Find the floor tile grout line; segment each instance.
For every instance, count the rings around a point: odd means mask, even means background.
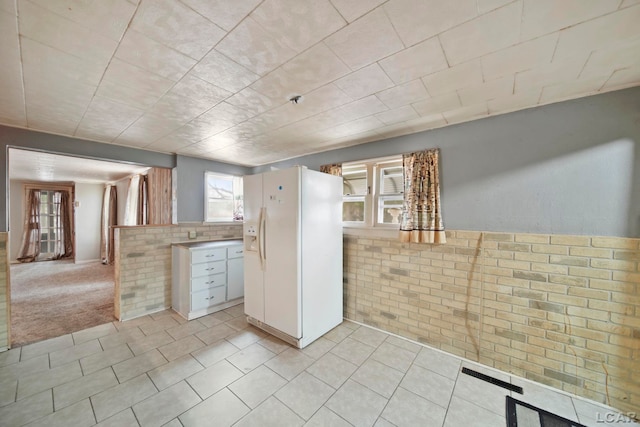
[[[387,334],[386,338],[378,344],[374,346],[370,346],[374,348],[374,349],[365,360],[358,364],[355,371],[344,381],[340,385],[339,387],[335,388],[333,393],[327,399],[314,413],[314,416],[323,406],[333,413],[335,413],[325,406],[326,404],[344,384],[347,380],[351,379],[357,383],[360,384],[378,395],[379,393],[360,383],[353,379],[353,375],[366,363],[371,360],[374,360],[386,366],[391,369],[401,372],[402,371],[393,366],[390,366],[383,362],[376,359],[374,355],[380,348],[383,344],[387,343],[395,347],[409,351],[413,354],[413,359],[409,365],[409,367],[404,372],[400,381],[394,390],[381,412],[378,416],[379,420],[382,416],[382,414],[392,398],[399,388],[404,388],[400,385],[404,379],[409,371],[413,366],[421,366],[416,364],[415,362],[421,351],[425,348],[431,349],[432,348],[427,346],[418,344],[421,348],[415,353],[412,351],[396,345],[388,341],[389,337],[395,335],[391,334]],[[323,357],[330,353],[334,356],[340,358],[338,359],[345,360],[342,357],[332,351],[341,343],[344,342],[347,338],[351,337],[355,341],[365,345],[370,345],[369,343],[362,341],[356,337],[352,337],[352,334],[357,330],[351,330],[350,334],[345,336],[338,342],[328,339],[332,345],[331,349],[323,353],[316,358],[310,356],[302,351],[302,349],[296,349],[296,350],[301,352],[314,361],[307,367],[301,371],[296,374],[291,380],[287,380],[287,378],[284,378],[285,383],[272,393],[269,395],[274,397],[286,407],[294,413],[298,414],[285,403],[275,396],[281,389],[285,387],[293,381],[303,373],[306,373],[312,376],[312,377],[333,388],[333,387],[311,373],[306,370],[310,367]],[[445,417],[443,423],[446,420],[450,413],[451,406],[452,400],[455,394],[456,386],[460,378],[460,367],[466,359],[462,358],[452,355],[452,357],[456,358],[459,364],[457,372],[455,377],[454,384],[446,409],[445,413]],[[268,360],[263,362],[258,366],[254,368],[250,371],[245,373],[243,371],[242,377],[241,377],[235,381],[239,380],[249,374],[260,366],[264,366],[269,369],[273,372],[273,370],[264,364],[268,362]],[[47,359],[49,366],[49,370],[56,368],[51,368],[52,359],[51,354],[56,351],[61,351],[64,349],[58,349],[58,350],[47,352]],[[80,358],[67,363],[72,363],[77,362],[80,368],[81,376],[86,376],[83,368],[80,362],[82,358]],[[464,397],[460,397],[464,402],[469,404],[480,409],[483,407],[478,404],[468,400]],[[571,400],[571,404],[573,412],[577,415],[578,413],[576,406],[575,401],[572,396],[568,396]],[[195,350],[190,353],[185,353],[185,357],[188,354],[198,362],[201,367],[207,368],[192,354],[196,351],[203,348],[200,348]],[[266,349],[272,351],[265,347],[260,341],[264,340],[265,337],[260,337],[262,338],[249,344],[250,345],[257,344]],[[101,340],[99,339],[105,337],[109,335],[102,336],[104,337],[95,338],[99,343],[102,352],[106,351]],[[289,347],[284,350],[280,352],[273,351],[274,355],[270,360],[278,356],[289,348],[295,349],[294,347]],[[148,374],[149,370],[144,373],[154,386],[156,390],[160,391]],[[169,364],[170,362],[167,358],[159,349],[157,346],[156,348],[148,350],[149,351],[156,349],[164,358]],[[17,402],[17,394],[19,390],[19,385],[20,381],[17,377],[17,384],[15,392],[15,398]],[[223,341],[235,347],[226,337],[215,342],[221,342]],[[55,403],[53,399],[53,389],[56,387],[52,387],[50,390],[52,394],[52,404],[55,409]],[[241,332],[248,328],[244,328],[236,331],[232,334],[227,336],[234,335]],[[507,373],[510,382],[513,383],[515,377]],[[131,340],[133,341],[125,343],[130,352],[130,344],[137,340]],[[75,340],[71,346],[66,347],[68,348],[76,347]],[[115,374],[113,367],[115,364],[108,365]],[[230,383],[222,389],[227,388],[230,392],[229,385],[234,383]],[[192,388],[190,384],[186,380],[184,377],[181,381],[185,381]],[[188,335],[182,338],[190,336],[194,336],[196,332]],[[179,341],[171,336],[173,340],[172,343]],[[141,339],[148,337],[142,333],[143,336],[139,338]],[[238,351],[242,351],[244,349],[239,349],[233,354],[237,354]],[[20,359],[22,356],[22,348],[20,351]],[[221,360],[226,360],[231,356],[228,356]],[[157,321],[161,319],[153,319],[152,322]],[[166,329],[162,329],[157,332],[166,331]],[[428,370],[437,374],[438,373],[427,368]],[[115,376],[119,384],[121,384],[119,379]],[[242,316],[237,316],[230,320],[232,320]],[[241,398],[240,400],[247,406],[248,406]],[[115,333],[122,332],[117,329]],[[239,398],[235,393],[231,392],[235,396]],[[201,402],[205,400],[200,397]],[[140,355],[133,355],[134,358]],[[58,368],[65,364],[55,367]],[[101,352],[96,352],[94,354],[98,354]],[[469,361],[473,363],[478,363],[473,361]],[[414,394],[416,393],[406,390]],[[89,400],[90,398],[94,396],[89,396]],[[95,416],[95,409],[94,411],[94,418]],[[314,417],[312,414],[310,418]],[[275,373],[280,376],[276,371]],[[20,361],[15,363],[21,363]],[[90,399],[91,404],[93,402]],[[131,409],[133,405],[129,407]],[[487,367],[490,369],[492,367]],[[338,416],[340,414],[335,414]],[[145,353],[141,353],[141,355]],[[423,396],[417,395],[421,397]],[[54,411],[54,413],[58,411]],[[208,327],[205,328],[209,329]],[[113,386],[116,387],[117,385]],[[206,348],[206,342],[205,345]],[[92,407],[93,410],[93,404]]]
[[[460,362],[458,366],[456,377],[454,381],[454,385],[453,385],[447,406],[445,409],[445,416],[443,420],[443,426],[446,421],[451,405],[455,393],[455,389],[458,382],[458,380],[460,376],[462,367],[462,363]]]

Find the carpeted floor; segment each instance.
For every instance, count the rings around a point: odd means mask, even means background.
[[[10,266],[11,282],[11,339],[13,347],[63,335],[106,323],[114,320],[114,268],[100,263],[75,264],[67,259],[57,261],[46,261],[27,264],[15,264]]]

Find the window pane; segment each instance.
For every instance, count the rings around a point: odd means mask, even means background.
[[[243,179],[240,177],[234,177],[233,180],[234,205],[233,210],[233,219],[239,221],[243,220]]]
[[[378,223],[391,224],[399,224],[401,216],[403,201],[401,197],[383,198],[379,199],[378,216]]]
[[[367,195],[367,175],[366,166],[361,166],[363,167],[358,167],[351,170],[343,170],[343,177],[344,181],[343,188],[343,195]]]
[[[365,207],[364,200],[357,200],[353,201],[343,201],[343,221],[358,222],[364,222],[364,217]]]
[[[222,199],[233,200],[233,183],[232,179],[226,179],[218,177],[209,176],[207,181],[208,187],[208,199]]]
[[[390,167],[382,169],[380,174],[381,178],[381,185],[380,194],[395,194],[403,192],[403,170],[402,166],[398,166],[394,167]]]
[[[208,204],[207,221],[231,221],[233,214],[233,200],[223,200],[209,199]]]
[[[219,175],[212,173],[207,173],[205,178],[206,186],[206,221],[222,221],[243,220],[243,189],[242,178],[229,175]]]

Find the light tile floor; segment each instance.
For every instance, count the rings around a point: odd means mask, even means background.
[[[511,394],[516,398],[592,427],[615,425],[628,427],[640,425],[620,418],[604,406],[539,385],[355,323],[346,321],[306,348],[298,350],[246,323],[241,305],[188,322],[169,310],[122,323],[115,322],[0,353],[0,425],[5,426],[172,426],[383,426],[492,427],[505,426],[505,396]],[[517,394],[460,372],[464,366],[524,387],[524,395]]]

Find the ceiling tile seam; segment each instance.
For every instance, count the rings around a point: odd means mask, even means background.
[[[576,78],[576,80],[579,80],[581,78],[582,74],[584,71],[591,58],[594,54],[596,50],[591,50],[593,51],[590,51],[588,56],[587,57]]]
[[[268,95],[254,87],[261,79],[267,77],[272,74],[281,69],[286,72],[283,67],[295,60],[296,58],[321,44],[323,44],[328,50],[332,52],[335,56],[346,68],[350,70],[350,73],[346,74],[347,75],[366,67],[372,64],[367,64],[355,70],[348,66],[344,61],[325,41],[330,37],[352,24],[345,19],[346,25],[329,34],[314,44],[307,48],[301,51],[296,53],[296,55],[265,74],[259,79],[247,86],[264,96],[269,97]],[[341,76],[323,85],[317,86],[300,95],[305,95],[314,91],[328,84],[332,84],[346,76]],[[357,19],[352,22],[355,22],[360,19],[382,6],[382,4],[377,7],[366,13]],[[261,114],[274,109],[285,104],[283,103],[266,110]],[[264,31],[269,32],[258,22],[254,20]],[[332,7],[339,13],[339,12],[331,2],[329,1]],[[351,98],[348,94],[344,94]],[[272,35],[274,34],[268,33]],[[385,58],[379,59],[381,60]]]
[[[174,52],[191,59],[197,62],[198,64],[199,60],[198,59],[178,50],[173,47],[166,44],[134,28],[127,27],[123,33],[123,36],[119,42],[116,52],[119,50],[120,44],[125,34],[131,31],[140,35]],[[116,58],[123,61],[123,62],[127,62],[124,59],[116,56]],[[145,69],[145,71],[149,71],[157,75],[159,74],[153,72],[153,70],[149,70]],[[160,76],[166,78],[168,77]],[[131,20],[129,24],[131,24]]]
[[[450,62],[443,45],[442,46],[442,41],[440,37],[440,33],[435,36],[437,37],[440,48],[443,55],[447,64],[447,69],[450,69],[451,67],[451,66]],[[443,70],[438,70],[441,71]]]
[[[137,3],[134,10],[131,15],[128,23],[121,35],[114,50],[111,55],[111,57],[107,63],[97,84],[89,102],[85,109],[84,113],[78,122],[72,134],[74,136],[76,136],[80,126],[90,108],[103,81],[107,71],[113,60],[123,40],[125,35],[130,28],[133,20],[138,12],[140,4],[141,3]],[[122,133],[121,131],[116,137],[111,140],[111,142],[115,141]],[[142,115],[132,122],[133,123],[139,119]]]
[[[183,80],[185,76],[189,74],[202,60],[214,50],[219,54],[223,56],[240,67],[249,71],[248,69],[223,53],[215,49],[218,44],[223,40],[253,12],[255,8],[241,20],[228,32],[220,27],[198,12],[187,5],[180,1],[180,5],[181,4],[193,11],[204,18],[209,22],[211,22],[219,28],[224,32],[226,32],[225,36],[223,37],[215,44],[199,59],[193,58],[197,62],[187,70],[185,72],[181,78],[174,82],[174,84],[169,88],[164,93],[159,99],[146,109],[144,114],[133,122],[122,131],[118,135],[113,141],[117,140],[119,138],[132,126],[146,114],[153,109],[164,96],[169,92],[179,83]],[[209,109],[197,116],[188,122],[177,128],[173,129],[167,133],[159,137],[154,139],[148,143],[145,147],[151,145],[161,139],[167,136],[171,133],[183,126],[187,125],[207,112],[216,106],[220,104],[247,87],[251,86],[248,85],[220,101]],[[139,9],[140,3],[138,4],[135,11],[123,35],[129,30],[132,22]],[[161,42],[148,35],[144,34],[145,36],[163,45],[165,44]],[[199,79],[204,81],[217,87],[219,87],[213,83],[209,82],[203,79]],[[255,7],[259,7],[265,0],[264,0]],[[236,107],[246,111],[244,108],[238,107]],[[148,71],[144,69],[136,66],[138,68]],[[134,66],[134,64],[128,64]],[[187,56],[192,57],[188,55]]]
[[[250,11],[241,19],[240,19],[237,24],[228,31],[198,11],[182,1],[183,0],[178,0],[178,2],[187,8],[191,10],[209,22],[213,24],[221,30],[226,33],[214,47],[205,53],[201,59],[203,58],[229,34],[233,31],[248,17],[259,7],[267,0],[262,0]],[[195,59],[199,61],[196,57]]]
[[[285,64],[289,62],[310,49],[323,42],[332,35],[345,28],[351,24],[345,19],[344,19],[337,9],[335,9],[334,5],[330,1],[328,2],[331,6],[343,19],[344,25],[332,33],[322,38],[312,45],[305,49],[298,51],[294,46],[290,46],[286,41],[285,44],[288,48],[295,52],[295,55],[276,68],[274,70]],[[274,33],[265,28],[258,20],[250,16],[249,16],[253,21],[257,25],[266,33],[277,39],[281,35],[278,33]],[[257,8],[256,6],[249,15],[252,15]],[[265,76],[269,74],[272,70],[265,74]],[[265,2],[263,1],[261,4]]]
[[[611,15],[623,13],[621,11],[634,8],[635,7],[640,8],[640,3],[634,4],[626,8],[613,10],[609,12],[590,18],[584,20],[550,32],[545,35],[552,33],[556,31],[560,32],[567,31],[584,24],[601,19]]]
[[[146,115],[151,113],[152,109],[178,84],[183,80],[185,76],[189,74],[194,67],[198,65],[196,62],[179,80],[173,82],[173,85],[166,90],[154,103],[145,109],[144,113],[140,117],[134,121],[121,132],[118,135],[113,141],[114,141],[121,137],[127,130],[133,126],[142,118]],[[223,99],[219,102],[213,105],[213,106],[187,122],[177,127],[172,129],[158,137],[148,142],[146,146],[150,145],[167,136],[181,127],[186,125],[199,118],[211,110],[224,102],[232,96],[236,94],[235,93],[230,96]],[[133,64],[123,61],[130,65],[145,71],[148,71]],[[201,80],[218,87],[214,84],[204,80],[200,79]],[[246,111],[245,109],[240,107],[235,107]],[[172,81],[174,80],[168,79],[166,79]],[[197,76],[193,76],[197,78]]]
[[[524,41],[522,36],[524,24],[525,8],[525,0],[520,0],[521,1],[520,20],[519,31],[518,38],[520,44]]]
[[[341,78],[354,72],[336,53],[333,49],[324,42],[328,36],[300,52],[293,57],[266,73],[257,80],[253,82],[247,87],[270,99],[271,97],[258,89],[253,87],[264,78],[266,78],[275,73],[279,70],[284,73],[291,74],[283,68],[294,61],[300,56],[321,44],[325,46],[328,50],[332,52],[340,62],[342,64],[351,71],[351,72],[326,83],[310,89],[306,92],[298,94],[301,95],[306,95],[328,84],[334,83]],[[261,114],[265,113],[286,104],[286,101],[274,106],[264,111]],[[261,24],[256,22],[257,26]],[[243,91],[246,87],[242,89]]]
[[[333,2],[333,0],[328,0],[329,3],[338,14],[347,24],[347,26],[350,24],[348,20],[340,11],[335,5]],[[342,28],[344,28],[343,26]]]
[[[595,51],[593,50],[592,50],[587,57],[581,67],[579,72],[576,77],[575,80],[576,82],[580,77],[591,57]]]
[[[618,68],[613,70],[610,74],[608,78],[602,84],[598,89],[597,92],[601,92],[602,90],[611,79],[617,71],[628,69],[630,68],[628,67],[621,67],[623,68]]]
[[[20,64],[21,84],[24,115],[24,120],[25,128],[29,128],[29,121],[28,116],[26,94],[26,90],[24,72],[24,64],[22,46],[20,34],[19,8],[17,0],[15,0],[15,11],[16,9],[15,19],[17,42],[19,51],[20,59]]]
[[[318,116],[338,107],[331,107],[324,110],[320,111],[316,113],[299,119],[292,122],[286,123],[275,128],[271,128],[266,131],[263,131],[256,135],[257,136],[265,135],[266,136],[270,133],[281,129],[288,126],[293,125],[307,119]],[[332,85],[338,90],[344,93],[342,89],[335,85],[332,82],[322,86],[321,87]],[[349,95],[345,93],[345,96],[353,100],[351,102],[343,105],[344,106],[348,105],[357,101],[352,99]],[[259,117],[267,112],[253,117],[254,118]],[[330,128],[330,126],[322,129],[325,130]],[[248,119],[245,121],[252,120]]]
[[[411,46],[407,46],[397,30],[395,25],[393,21],[389,15],[384,7],[382,7],[382,12],[385,17],[391,26],[396,36],[404,48],[397,52],[400,52],[407,49]],[[381,5],[374,9],[379,9],[382,5]],[[422,40],[420,42],[416,43],[412,46],[414,46],[421,42]],[[372,11],[368,12],[371,13]],[[366,16],[367,14],[363,15]]]
[[[119,43],[121,40],[115,40],[112,38],[100,33],[94,31],[94,28],[87,26],[82,22],[71,19],[57,12],[42,6],[30,0],[21,0],[21,1],[30,3],[37,8],[49,14],[56,15],[59,19],[70,22],[90,32],[94,33],[111,41]],[[16,9],[18,9],[18,5],[20,2],[20,0],[16,0]]]
[[[189,5],[185,3],[181,0],[178,0],[178,4],[179,3],[186,8],[190,10],[212,24],[223,32],[228,33],[225,29],[221,27],[216,23],[211,20],[207,17],[202,14],[197,10],[193,8]],[[198,61],[200,61],[196,58],[192,58]],[[243,17],[243,19],[241,21],[245,19]],[[202,56],[206,56],[206,54]]]
[[[549,63],[553,63],[555,59],[555,57],[558,47],[560,39],[561,31],[562,30],[558,30],[557,33],[556,40],[554,46],[553,52],[551,56],[551,59]],[[553,33],[548,33],[551,34]]]

